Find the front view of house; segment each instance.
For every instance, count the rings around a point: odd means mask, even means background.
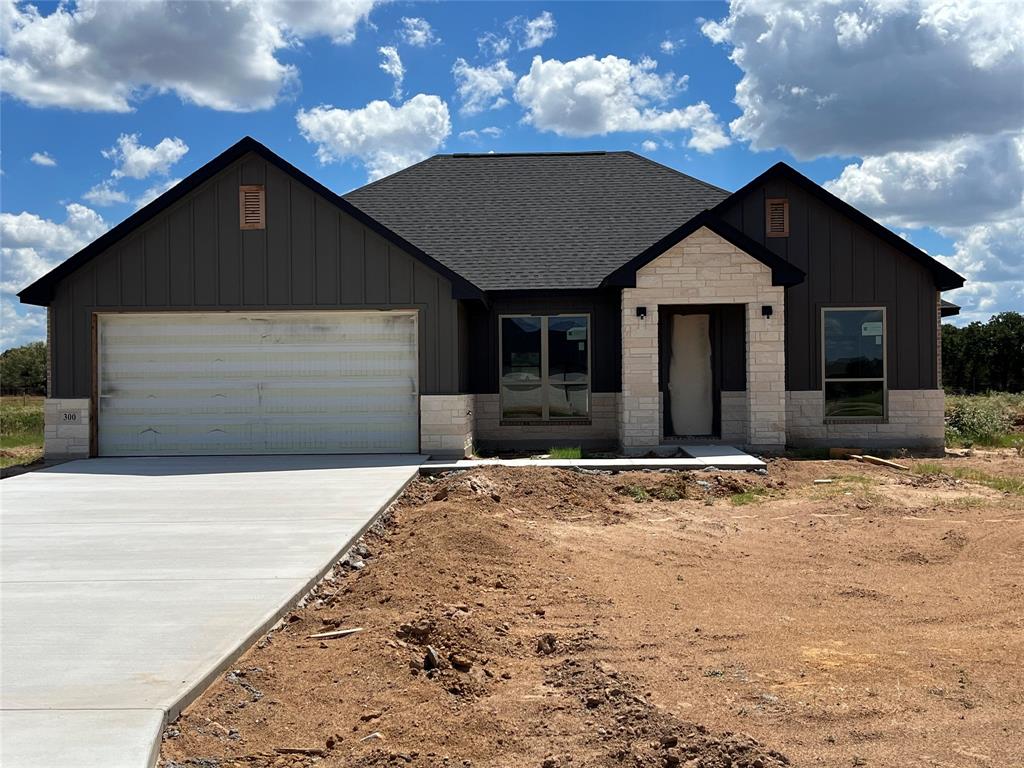
[[[765,453],[796,445],[936,449],[943,445],[940,318],[957,310],[940,293],[963,285],[963,278],[784,164],[778,164],[733,194],[629,152],[439,155],[341,197],[247,137],[20,293],[22,302],[48,307],[49,395],[45,408],[47,457],[288,453],[395,453],[462,454],[481,449],[547,448],[558,443],[643,453],[716,440]]]

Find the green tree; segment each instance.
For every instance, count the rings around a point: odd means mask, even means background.
[[[993,390],[1013,392],[1024,391],[1024,315],[1016,312],[1005,312],[992,316],[986,323],[974,322],[962,327],[947,325],[942,326],[942,369],[943,385],[947,390],[971,394]]]
[[[4,393],[18,393],[46,395],[47,348],[45,343],[40,341],[7,350],[0,354],[0,390]]]

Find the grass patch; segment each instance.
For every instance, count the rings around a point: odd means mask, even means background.
[[[43,448],[43,397],[0,397],[0,467],[5,468],[12,466],[32,463],[42,457]]]
[[[937,464],[929,462],[921,462],[913,465],[912,470],[920,475],[937,475],[946,474],[955,478],[984,485],[998,491],[1024,496],[1024,477],[1007,477],[988,473],[982,470],[965,467],[957,467],[945,468]]]
[[[556,446],[549,448],[548,457],[552,459],[579,459],[583,458],[582,450],[580,446]]]
[[[764,500],[768,493],[767,489],[755,487],[743,492],[734,494],[729,497],[730,502],[734,505],[741,506],[758,502]]]

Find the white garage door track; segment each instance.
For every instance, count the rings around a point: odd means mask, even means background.
[[[78,461],[4,480],[0,486],[0,763],[5,767],[144,768],[155,761],[162,727],[318,579],[329,566],[414,477],[424,457],[412,455],[131,458]]]

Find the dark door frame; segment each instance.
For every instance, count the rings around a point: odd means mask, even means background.
[[[670,399],[671,395],[668,385],[671,354],[672,349],[671,338],[673,324],[672,319],[678,315],[695,315],[704,314],[709,316],[709,331],[711,352],[712,392],[712,405],[713,409],[712,430],[706,437],[717,439],[721,436],[721,400],[722,382],[721,361],[722,319],[719,305],[660,305],[658,309],[659,315],[658,345],[659,351],[659,390],[663,396],[663,421],[664,437],[669,438],[703,437],[705,436],[676,435],[672,424]]]

